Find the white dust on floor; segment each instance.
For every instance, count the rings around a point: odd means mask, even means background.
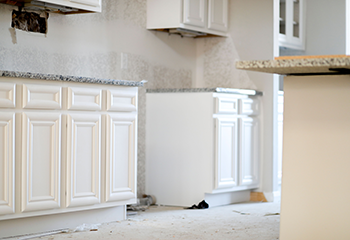
[[[280,216],[275,214],[280,212],[280,202],[272,203],[249,203],[235,204],[219,207],[215,207],[203,210],[186,210],[180,207],[153,206],[144,212],[140,212],[136,215],[130,216],[126,221],[115,222],[103,224],[99,226],[98,231],[92,231],[69,233],[65,233],[39,238],[38,239],[54,240],[65,239],[105,239],[103,240],[116,239],[181,239],[231,239],[254,240],[252,239],[266,240],[279,239],[279,224]]]

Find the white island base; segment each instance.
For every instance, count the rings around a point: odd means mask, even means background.
[[[284,78],[284,95],[285,99],[284,114],[283,166],[281,212],[280,240],[338,239],[350,239],[350,224],[349,220],[350,212],[350,193],[349,189],[350,179],[350,75],[319,75],[317,76],[289,76]]]

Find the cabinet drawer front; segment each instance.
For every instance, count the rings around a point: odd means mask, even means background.
[[[119,114],[110,114],[106,115],[106,151],[106,192],[105,199],[107,202],[112,201],[131,201],[136,199],[135,172],[136,161],[135,144],[135,134],[136,130],[135,126],[136,118],[136,113],[134,114],[129,114],[125,115]]]
[[[61,109],[61,87],[59,86],[37,85],[35,84],[23,84],[23,108],[30,109]]]
[[[21,211],[24,212],[60,208],[60,174],[61,150],[60,146],[61,140],[61,113],[22,113],[22,157],[21,186],[22,192]]]
[[[15,114],[9,113],[0,112],[0,215],[9,214],[14,213],[14,195],[15,189],[14,180],[15,176],[14,171],[15,156],[14,152],[15,132]]]
[[[137,90],[133,91],[119,90],[106,90],[107,99],[106,106],[106,110],[109,111],[126,111],[128,112],[137,110],[136,105],[136,100]]]
[[[15,100],[16,84],[12,83],[0,83],[0,108],[15,108],[16,104],[15,105]]]
[[[79,114],[69,114],[67,117],[67,143],[66,186],[67,191],[66,200],[66,207],[71,207],[91,205],[100,203],[100,183],[101,139],[101,115]]]
[[[239,114],[250,115],[258,115],[260,111],[259,106],[259,101],[256,99],[246,98],[248,99],[240,99],[240,109]]]
[[[68,96],[67,109],[72,110],[101,110],[101,102],[102,90],[98,89],[88,88],[82,88],[68,87],[67,92],[68,90]]]
[[[238,101],[237,99],[227,98],[216,98],[216,113],[224,113],[237,114],[238,112]]]

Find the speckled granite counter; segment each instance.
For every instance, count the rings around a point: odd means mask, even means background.
[[[236,62],[236,68],[238,69],[247,70],[270,73],[275,73],[285,75],[303,75],[326,74],[350,74],[350,57],[332,57],[312,58],[308,57],[302,58],[301,57],[296,59],[266,60],[239,61]]]
[[[262,92],[256,91],[257,90],[243,89],[223,88],[169,88],[165,89],[147,89],[146,92],[149,93],[172,93],[191,92],[208,92],[227,93],[232,94],[251,95],[251,96],[258,95],[262,95]]]
[[[69,76],[50,74],[33,73],[27,72],[26,72],[4,71],[0,70],[0,77],[11,77],[16,78],[35,79],[53,81],[79,82],[82,83],[104,84],[106,84],[124,86],[129,86],[142,87],[146,81],[133,81],[123,80],[103,79],[95,78],[83,77]]]

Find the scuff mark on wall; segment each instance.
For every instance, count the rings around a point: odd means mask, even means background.
[[[11,36],[12,42],[13,44],[17,44],[17,39],[16,32],[15,28],[9,28],[9,31]]]

